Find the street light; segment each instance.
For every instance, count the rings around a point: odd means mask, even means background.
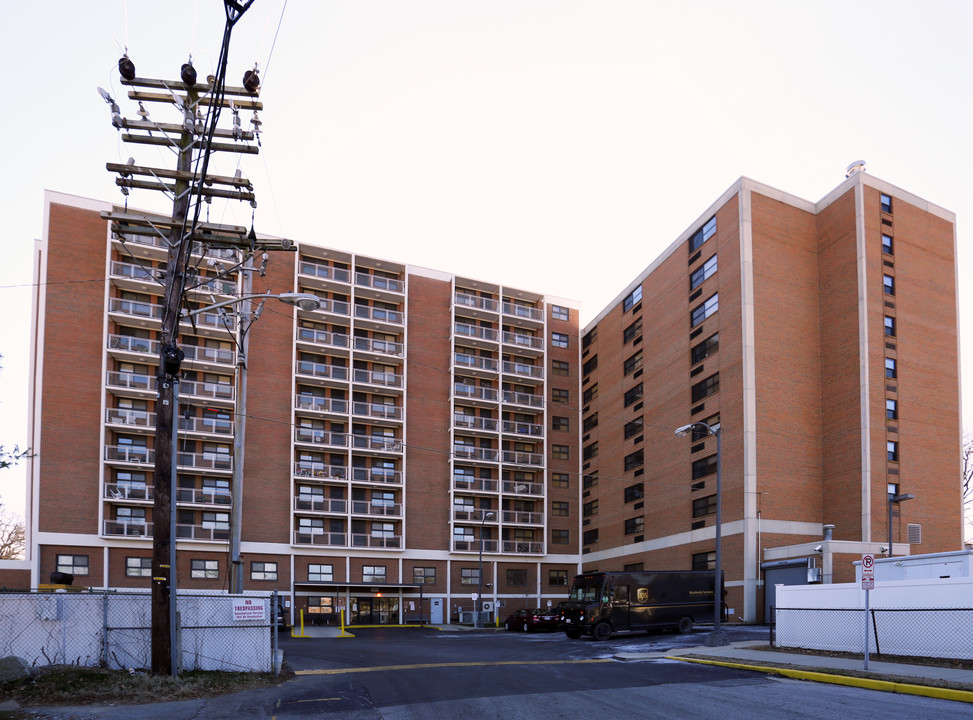
[[[242,494],[247,406],[247,360],[249,341],[248,330],[257,317],[250,318],[250,300],[272,298],[306,311],[312,311],[320,308],[321,300],[311,293],[250,293],[251,283],[252,261],[248,261],[244,268],[244,294],[238,297],[184,313],[184,318],[190,318],[200,314],[243,302],[242,319],[237,325],[237,364],[239,372],[239,392],[237,406],[237,420],[234,436],[233,487],[231,498],[231,519],[230,536],[231,552],[229,589],[232,594],[243,594],[243,562],[240,555],[242,516]],[[173,444],[177,440],[173,434]]]
[[[713,632],[705,639],[705,646],[724,646],[730,644],[726,634],[721,628],[722,598],[722,563],[721,552],[722,530],[722,519],[721,508],[722,502],[721,476],[722,472],[721,431],[721,425],[711,426],[703,422],[696,422],[677,428],[674,433],[678,437],[684,437],[693,431],[699,431],[716,437],[717,445],[716,510],[715,533],[715,573],[714,596],[714,619]]]
[[[477,601],[475,609],[474,627],[479,629],[483,603],[482,596],[483,583],[482,572],[483,538],[484,524],[487,519],[494,517],[494,512],[485,512],[481,519],[479,537],[479,558],[478,581],[479,585],[478,590]]]
[[[911,493],[899,494],[896,493],[897,486],[894,484],[889,484],[888,503],[888,557],[892,557],[892,546],[893,536],[892,523],[893,505],[914,499],[915,495]]]

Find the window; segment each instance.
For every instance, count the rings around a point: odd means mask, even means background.
[[[548,583],[552,586],[566,586],[568,578],[566,570],[561,570],[553,569],[549,571],[549,578]]]
[[[643,532],[644,524],[644,517],[638,517],[626,519],[624,525],[624,530],[626,535],[638,534]]]
[[[583,376],[587,376],[598,367],[598,357],[599,356],[595,355],[583,364],[582,368],[582,372]]]
[[[640,482],[624,488],[624,502],[626,503],[641,499],[644,495],[644,483]]]
[[[588,405],[598,394],[598,387],[596,383],[584,391],[583,396],[583,404]]]
[[[200,579],[219,579],[219,560],[191,559],[191,578]]]
[[[525,569],[513,568],[508,568],[506,571],[506,582],[508,586],[513,586],[522,587],[527,585],[527,572]]]
[[[599,500],[594,500],[583,504],[583,511],[582,513],[583,517],[589,517],[597,514],[598,510]]]
[[[119,507],[116,511],[116,521],[120,523],[138,525],[144,525],[146,522],[146,508]]]
[[[570,534],[569,530],[563,529],[552,529],[551,534],[551,544],[566,545],[570,543]]]
[[[568,417],[557,416],[553,416],[552,421],[552,430],[566,432],[570,430],[570,422]]]
[[[559,460],[570,460],[569,446],[563,445],[552,445],[551,458]]]
[[[635,563],[626,564],[622,567],[624,572],[640,572],[644,571],[644,562],[639,562]]]
[[[642,351],[640,350],[625,360],[623,366],[623,374],[627,375],[642,367],[643,358],[642,355]]]
[[[317,614],[334,613],[334,598],[326,596],[310,596],[308,599],[308,605],[307,609],[309,614]]]
[[[899,458],[898,441],[887,441],[887,460],[890,462],[898,462]]]
[[[385,583],[387,578],[386,571],[386,566],[378,566],[364,565],[362,568],[362,581],[366,583]]]
[[[277,581],[278,577],[278,571],[277,562],[251,562],[251,580]]]
[[[644,418],[641,416],[624,425],[624,439],[627,439],[643,431]]]
[[[582,348],[584,349],[588,348],[591,344],[597,337],[597,328],[594,328],[583,336],[582,341]]]
[[[719,374],[718,372],[693,385],[691,389],[691,394],[692,402],[695,403],[719,391]]]
[[[557,305],[551,305],[551,316],[553,319],[567,321],[569,320],[569,308]]]
[[[691,365],[695,365],[718,351],[719,343],[719,333],[715,333],[691,348]]]
[[[583,545],[589,545],[597,543],[598,541],[599,532],[597,528],[584,531],[582,541]]]
[[[413,582],[417,584],[436,584],[436,567],[413,567]]]
[[[569,475],[566,473],[551,473],[551,483],[552,487],[567,488],[569,487]]]
[[[717,456],[716,454],[697,460],[692,463],[692,478],[695,480],[706,476],[715,473],[717,469]]]
[[[641,335],[642,321],[640,317],[623,330],[623,344],[626,344],[631,341],[637,336]]]
[[[690,290],[693,290],[702,284],[707,279],[713,275],[717,270],[717,255],[713,254],[702,266],[698,268],[691,274],[690,281]]]
[[[690,239],[689,244],[689,252],[691,253],[698,249],[703,243],[715,234],[716,230],[716,219],[715,216],[704,224],[702,228],[695,233]]]
[[[566,389],[556,388],[552,388],[551,394],[552,402],[562,404],[568,404],[569,400],[569,391]]]
[[[569,345],[569,337],[566,333],[552,332],[552,346],[560,348],[567,348]]]
[[[126,557],[125,573],[126,577],[151,577],[152,562],[152,558],[148,557]]]
[[[583,489],[588,489],[592,487],[598,483],[598,475],[583,475]]]
[[[598,424],[598,414],[597,412],[583,419],[583,432],[587,433],[594,429]]]
[[[716,513],[716,494],[705,497],[694,499],[692,505],[692,518],[698,518]]]
[[[633,289],[633,290],[623,301],[623,312],[627,312],[629,310],[636,304],[641,301],[642,295],[642,288],[641,285]]]
[[[595,457],[597,457],[598,453],[598,445],[597,441],[596,441],[584,447],[582,453],[582,457],[583,461],[588,461]]]
[[[895,358],[885,358],[885,374],[886,378],[893,379],[897,379],[897,366]]]
[[[889,337],[895,337],[896,333],[895,322],[895,317],[885,316],[884,319],[884,334]]]
[[[696,553],[692,555],[692,570],[711,570],[715,569],[715,552],[704,552],[702,553]]]
[[[882,250],[884,254],[892,255],[894,252],[893,237],[888,235],[884,234],[882,236]]]
[[[707,318],[714,314],[718,311],[718,293],[716,293],[702,303],[691,311],[691,327],[697,326]]]
[[[570,502],[554,501],[552,504],[552,516],[557,516],[564,517],[569,516]]]
[[[894,420],[898,419],[897,406],[897,400],[893,399],[886,399],[886,416],[888,420]]]
[[[644,451],[640,449],[624,457],[624,469],[627,471],[640,467],[644,464]]]
[[[333,565],[329,564],[308,564],[308,582],[333,582],[334,577],[333,572]]]
[[[461,568],[461,584],[466,585],[478,585],[480,580],[479,569],[477,568]]]
[[[569,376],[570,372],[570,366],[568,361],[552,360],[552,375],[559,376]]]
[[[624,406],[627,407],[643,397],[643,384],[641,382],[624,393]]]
[[[894,281],[894,277],[884,273],[883,278],[883,286],[884,294],[889,295],[895,295]]]
[[[697,442],[710,436],[710,433],[704,428],[698,425],[694,425],[691,438],[692,442]],[[720,424],[720,417],[718,413],[702,421],[701,424],[712,428],[714,431],[718,429]]]
[[[890,196],[885,194],[881,194],[880,197],[881,211],[887,213],[892,213],[892,200]]]

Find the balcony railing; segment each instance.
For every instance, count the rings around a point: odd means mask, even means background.
[[[319,298],[320,304],[318,310],[332,314],[344,316],[350,316],[350,304],[345,301],[341,301],[328,298]]]
[[[453,511],[453,519],[457,521],[466,522],[479,522],[483,521],[484,517],[487,513],[493,514],[493,518],[486,520],[487,524],[491,522],[496,523],[496,515],[493,511],[486,509],[471,509],[464,507],[454,506]]]
[[[177,503],[225,506],[230,505],[232,501],[231,494],[228,489],[186,488],[177,488]]]
[[[348,367],[302,360],[297,362],[297,374],[346,381],[348,378]]]
[[[543,310],[542,309],[504,301],[502,305],[504,314],[529,319],[535,321],[542,322],[544,318]]]
[[[365,482],[372,483],[398,484],[402,484],[402,471],[384,468],[372,468],[356,467],[351,470],[353,470],[353,480],[357,483]]]
[[[503,432],[519,435],[537,437],[543,436],[544,430],[544,426],[539,424],[523,422],[503,421]]]
[[[330,481],[346,481],[348,476],[348,468],[345,466],[331,465],[321,462],[309,461],[296,461],[294,469],[294,475],[299,478],[312,478],[317,480]]]
[[[113,234],[112,239],[115,241],[123,241],[127,244],[133,244],[161,248],[166,247],[164,239],[156,235],[138,235],[136,234],[119,236],[119,234]]]
[[[545,458],[542,454],[527,452],[504,450],[501,458],[503,463],[534,466],[542,466]]]
[[[339,414],[347,414],[348,410],[348,401],[343,399],[336,399],[325,397],[298,394],[295,398],[295,409],[328,412]]]
[[[179,384],[179,391],[181,396],[191,396],[216,399],[229,400],[233,401],[235,394],[235,389],[233,385],[221,383],[182,380]]]
[[[401,536],[395,535],[379,535],[351,533],[351,546],[356,547],[379,548],[399,548],[401,545]]]
[[[505,481],[503,484],[503,492],[510,494],[528,495],[539,496],[543,494],[543,485],[539,483],[520,481]]]
[[[165,271],[161,269],[152,267],[118,261],[112,261],[110,271],[112,276],[124,277],[149,282],[154,284],[165,276]]]
[[[228,313],[222,315],[216,312],[202,312],[190,318],[186,317],[181,318],[180,322],[186,326],[191,326],[222,329],[232,333],[236,328],[236,320],[234,316]]]
[[[503,391],[503,402],[507,404],[513,404],[538,408],[543,407],[544,400],[543,396],[526,393],[507,391]]]
[[[498,462],[499,458],[499,453],[498,449],[474,447],[465,445],[453,445],[453,456],[457,459],[466,459],[493,462]]]
[[[479,552],[481,548],[480,541],[475,539],[471,540],[462,540],[453,538],[452,543],[452,550],[455,552]],[[482,551],[486,553],[495,553],[498,551],[499,541],[491,539],[482,539]]]
[[[153,527],[153,523],[149,522],[139,522],[108,520],[103,520],[103,535],[150,538],[148,537],[152,537]]]
[[[106,483],[104,487],[104,496],[106,499],[123,501],[134,500],[152,500],[154,497],[154,486],[150,485],[125,483]]]
[[[215,279],[217,278],[206,279],[197,277],[186,288],[187,292],[211,295],[215,294],[217,295],[234,296],[238,294],[238,288],[236,282],[224,279]]]
[[[232,455],[228,453],[218,453],[206,452],[200,453],[177,451],[177,467],[184,468],[191,468],[215,470],[232,470]]]
[[[502,511],[503,523],[518,524],[542,524],[544,520],[544,514],[540,512],[518,511]]]
[[[401,375],[395,373],[374,371],[362,369],[354,369],[353,376],[354,382],[359,383],[364,383],[389,387],[401,387],[403,379]]]
[[[348,501],[344,499],[326,498],[318,498],[307,496],[299,496],[294,498],[293,508],[295,511],[310,512],[317,512],[337,514],[346,514],[348,509]]]
[[[158,355],[159,351],[159,346],[158,342],[147,338],[143,338],[121,335],[112,334],[108,336],[108,349],[114,350],[144,354]]]
[[[497,300],[469,294],[458,292],[455,295],[455,304],[459,306],[463,306],[487,311],[495,313],[499,311],[499,304]]]
[[[454,397],[458,397],[495,402],[499,399],[499,391],[494,388],[485,387],[470,385],[463,383],[454,383]]]
[[[348,437],[347,433],[338,433],[316,428],[303,427],[299,426],[294,428],[294,441],[297,442],[319,444],[338,447],[347,447],[348,443]]]
[[[502,552],[506,554],[543,554],[543,542],[520,540],[505,540],[502,544]]]
[[[399,503],[379,503],[372,501],[352,501],[352,514],[373,516],[400,517],[402,514],[402,505]]]
[[[160,319],[162,315],[162,307],[151,303],[143,302],[111,297],[109,300],[109,312],[116,313],[143,318]]]
[[[119,445],[105,445],[105,461],[124,462],[140,464],[148,464],[154,462],[154,450],[143,446]]]
[[[352,435],[352,447],[362,449],[386,452],[401,452],[403,449],[402,441],[396,438],[380,436]]]
[[[490,328],[460,323],[455,323],[455,335],[459,337],[467,337],[494,342],[498,342],[499,334],[497,330]]]
[[[463,491],[497,492],[499,487],[499,482],[495,479],[472,477],[453,475],[453,486],[454,490]]]
[[[349,282],[350,276],[349,270],[305,261],[301,261],[299,267],[299,274],[309,275],[325,279],[334,280],[345,283]]]
[[[354,415],[385,419],[402,420],[402,408],[394,405],[389,405],[380,403],[354,402],[352,411]]]
[[[154,391],[156,388],[156,380],[154,376],[127,372],[109,371],[107,374],[107,386],[112,387]]]
[[[339,348],[349,348],[350,336],[346,334],[337,333],[329,331],[325,331],[312,328],[298,328],[298,340],[324,346]]]
[[[222,541],[229,540],[230,533],[229,528],[216,527],[203,525],[176,524],[176,538],[180,540],[189,540]]]
[[[404,283],[400,280],[373,275],[366,273],[357,272],[355,278],[355,284],[359,286],[373,288],[398,293],[400,294],[404,292]]]
[[[365,319],[398,325],[404,324],[404,316],[402,312],[398,311],[385,309],[362,304],[355,304],[355,317]]]
[[[228,365],[234,365],[236,358],[236,354],[233,349],[229,349],[213,347],[189,345],[180,345],[181,349],[185,352],[185,359],[188,361],[194,360],[195,361]]]
[[[503,343],[510,344],[534,350],[542,350],[544,346],[543,339],[541,338],[520,333],[503,332]]]
[[[453,355],[453,362],[454,366],[497,372],[499,368],[499,361],[493,358],[483,357],[457,353]]]
[[[468,429],[496,432],[499,426],[498,420],[494,418],[490,418],[461,414],[454,414],[453,427]]]
[[[365,337],[354,337],[354,346],[356,350],[397,357],[401,357],[404,352],[404,347],[402,343]]]
[[[106,411],[106,423],[113,425],[119,425],[128,427],[155,428],[155,413],[146,411],[118,408],[108,408]]]
[[[346,546],[347,540],[347,535],[343,532],[333,532],[298,530],[294,532],[293,545],[311,545],[335,547],[342,547]]]
[[[531,365],[519,362],[503,361],[503,373],[529,377],[535,379],[543,379],[544,373],[543,367]]]
[[[225,436],[233,434],[233,420],[221,418],[201,417],[180,417],[179,422],[179,430],[184,432],[217,434]]]

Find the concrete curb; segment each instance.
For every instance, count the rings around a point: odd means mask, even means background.
[[[740,669],[779,675],[796,679],[857,687],[888,692],[914,695],[969,703],[973,703],[973,692],[911,684],[810,671],[767,666],[753,665],[743,663],[674,656],[666,656],[666,659]]]

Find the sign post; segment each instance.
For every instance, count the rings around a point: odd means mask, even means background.
[[[861,565],[862,567],[862,577],[861,586],[865,593],[865,629],[864,652],[864,670],[868,671],[869,653],[869,596],[870,590],[874,589],[874,554],[867,553],[862,555]]]

